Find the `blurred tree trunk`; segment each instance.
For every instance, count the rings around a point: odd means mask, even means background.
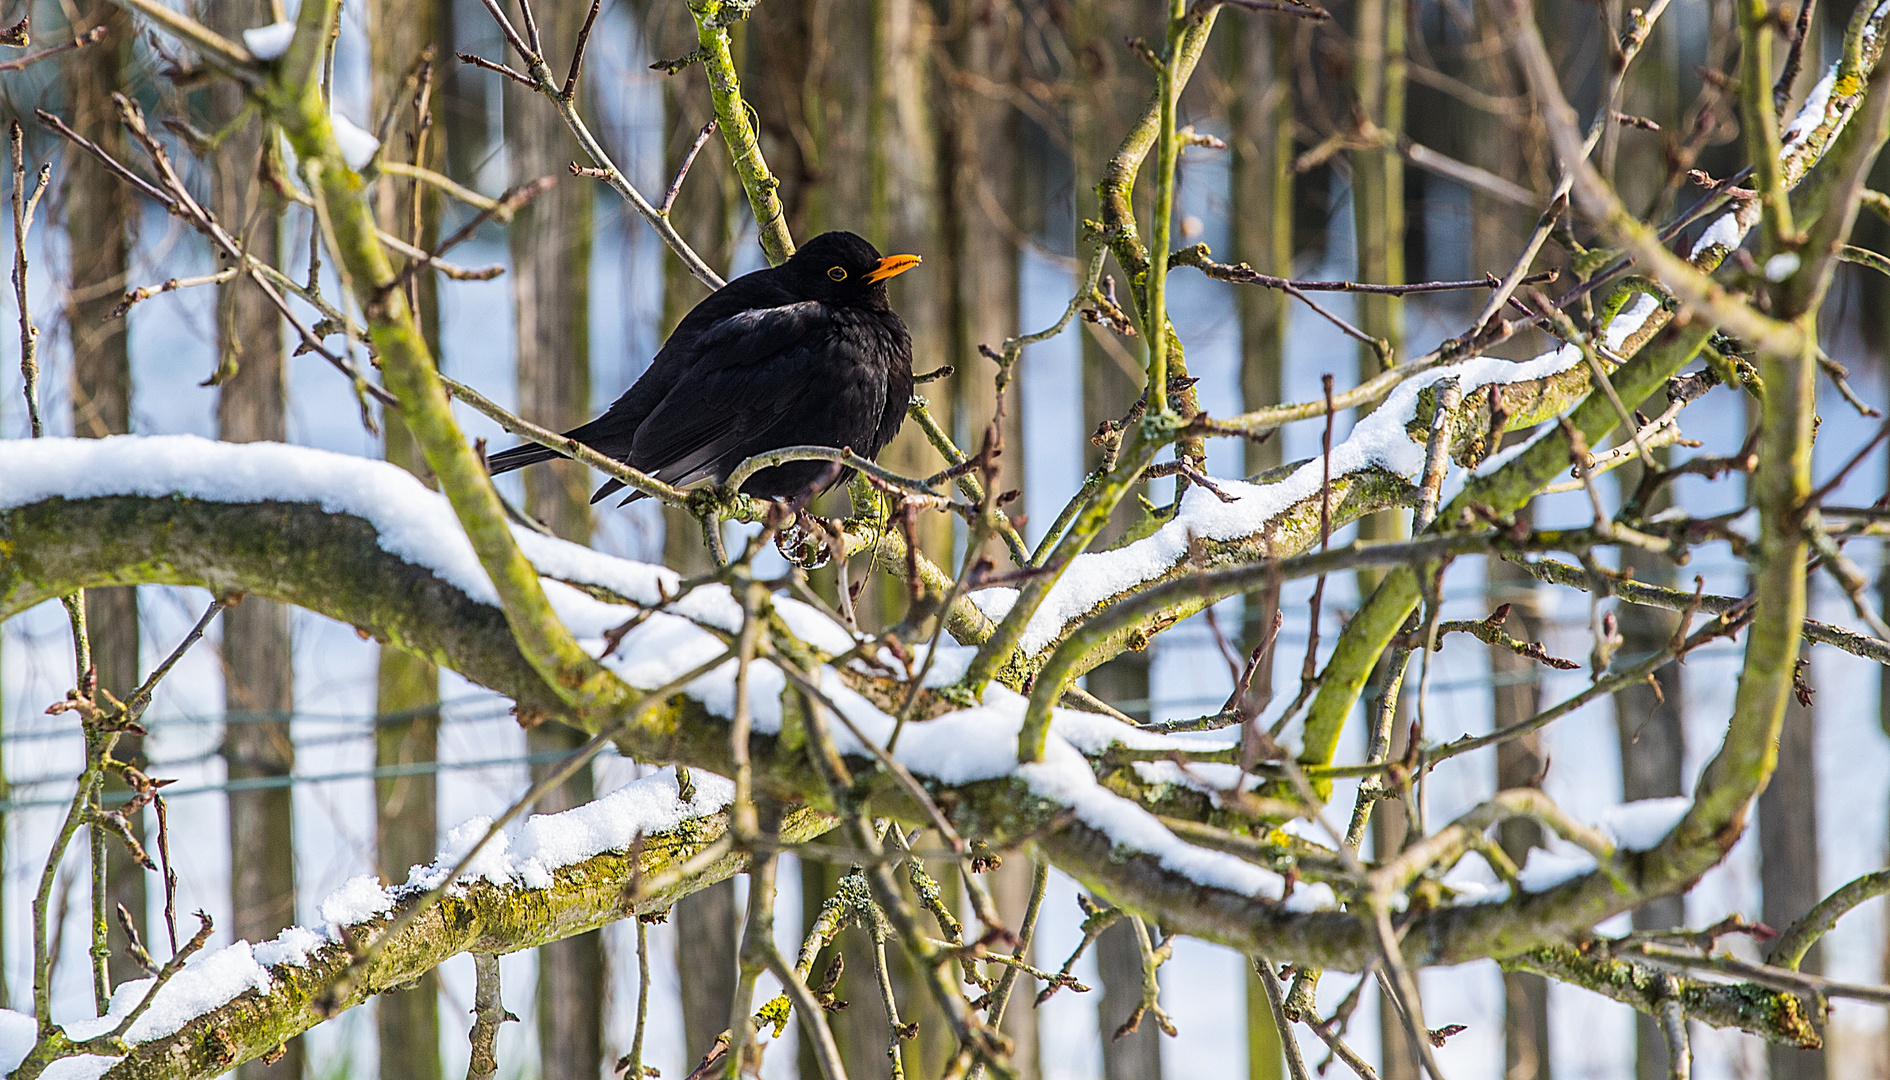
[[[1395,149],[1379,148],[1350,151],[1357,280],[1374,283],[1401,284],[1405,282],[1405,207],[1403,161]],[[1405,0],[1355,0],[1352,67],[1353,85],[1360,116],[1391,138],[1405,134]],[[1358,293],[1355,297],[1356,325],[1369,336],[1387,343],[1391,363],[1402,362],[1404,349],[1404,304],[1401,297]],[[1382,1003],[1380,1018],[1385,1080],[1414,1080],[1417,1074],[1414,1062],[1409,1062],[1405,1033],[1389,1003]],[[1407,534],[1406,515],[1393,511],[1361,518],[1357,533],[1361,540],[1389,540]],[[1373,814],[1376,850],[1396,850],[1390,843],[1394,832],[1401,847],[1403,822],[1395,814]],[[1358,367],[1360,380],[1379,374],[1385,364],[1373,348],[1359,345]],[[1357,574],[1359,596],[1370,595],[1383,573],[1366,570]],[[1398,727],[1404,727],[1402,699]]]
[[[1890,738],[1890,666],[1879,666],[1878,671],[1879,696],[1878,707],[1879,723],[1886,736]],[[1890,983],[1890,903],[1883,906],[1881,921],[1881,941],[1880,972],[1883,982]],[[1885,560],[1880,569],[1877,588],[1880,613],[1890,615],[1890,560]],[[1890,1073],[1890,1025],[1885,1026],[1878,1049],[1878,1061],[1883,1072]],[[1886,452],[1886,465],[1890,467],[1890,452]]]
[[[604,1064],[604,1012],[609,974],[606,968],[601,931],[596,930],[539,947],[536,1005],[540,1057],[539,1076],[546,1080],[596,1080]],[[527,732],[526,747],[535,758],[567,755],[587,741],[581,731],[548,721]],[[585,768],[540,800],[533,809],[540,814],[558,813],[589,802],[595,794],[591,769]],[[557,758],[531,766],[534,781],[557,767]]]
[[[587,421],[590,411],[590,363],[589,310],[594,184],[565,176],[575,151],[566,130],[550,116],[549,104],[527,89],[508,82],[505,88],[504,129],[513,185],[560,175],[559,184],[521,210],[509,229],[517,323],[517,374],[520,414],[555,430],[566,430]],[[606,973],[601,932],[595,931],[539,947],[537,1010],[542,1076],[547,1080],[595,1080],[602,1065]],[[525,472],[525,509],[565,539],[587,543],[591,533],[588,470],[560,459]],[[566,66],[589,5],[568,3],[539,8],[540,29],[554,69]],[[527,746],[535,756],[567,752],[583,744],[581,732],[547,723],[528,731]],[[584,770],[539,802],[539,812],[556,812],[587,802],[594,796],[589,770]],[[534,765],[535,776],[556,766]]]
[[[1674,796],[1683,794],[1684,736],[1680,665],[1668,665],[1655,673],[1655,685],[1637,684],[1614,694],[1625,801]],[[1621,604],[1617,609],[1624,657],[1638,657],[1660,650],[1671,639],[1677,620],[1674,614],[1647,607]],[[1639,1080],[1657,1080],[1668,1075],[1667,1045],[1658,1023],[1641,1016],[1636,1025],[1636,1074]],[[1634,910],[1633,923],[1636,930],[1669,929],[1687,924],[1683,896],[1659,898]],[[1671,586],[1674,576],[1670,561],[1635,550],[1623,554],[1624,569],[1638,579]],[[1626,488],[1638,482],[1639,466],[1627,466],[1621,484]]]
[[[1759,835],[1761,859],[1761,921],[1781,930],[1806,914],[1821,897],[1815,753],[1817,711],[1814,705],[1803,704],[1795,695],[1788,700],[1778,744],[1778,766],[1759,800]],[[1771,1080],[1823,1080],[1827,1075],[1827,1052],[1768,1046],[1767,1057]],[[1822,943],[1808,951],[1798,970],[1814,974],[1822,973]],[[1806,681],[1814,687],[1820,684],[1806,672]]]
[[[706,262],[725,277],[730,276],[743,205],[739,182],[728,161],[724,141],[718,137],[706,142],[681,188],[671,216],[676,228]],[[665,178],[674,176],[704,125],[715,116],[706,85],[695,69],[686,69],[664,80]],[[682,510],[667,507],[663,510],[665,526],[665,564],[688,576],[712,569],[698,522]],[[696,47],[693,26],[682,5],[651,4],[642,10],[641,25],[655,57],[682,56]],[[675,256],[663,252],[664,283],[661,334],[665,337],[708,293]],[[721,1021],[710,1033],[711,1037],[726,1026],[726,1007]]]
[[[1233,261],[1244,261],[1262,273],[1290,277],[1293,270],[1293,159],[1292,28],[1267,18],[1244,18],[1224,27],[1224,91],[1231,135],[1230,223]],[[1247,287],[1233,290],[1241,322],[1243,410],[1281,403],[1288,314],[1286,294],[1278,290]],[[1257,443],[1244,439],[1246,474],[1253,475],[1282,462],[1279,438]]]
[[[1469,163],[1517,183],[1527,185],[1528,164],[1523,157],[1526,140],[1516,125],[1520,118],[1474,108],[1454,97],[1445,97],[1429,128],[1438,134],[1459,133],[1455,150]],[[1552,1073],[1547,980],[1537,975],[1504,971],[1504,1074],[1507,1080],[1548,1080]],[[1534,217],[1472,189],[1467,257],[1471,273],[1505,271],[1535,224]],[[1519,723],[1541,709],[1542,671],[1536,662],[1495,647],[1490,652],[1494,728]],[[1545,628],[1533,580],[1506,561],[1492,559],[1487,561],[1486,598],[1491,611],[1503,604],[1513,605],[1507,631],[1525,640],[1541,641]],[[1463,63],[1462,77],[1492,98],[1514,98],[1522,89],[1502,52],[1501,23],[1485,6],[1478,6],[1476,32],[1465,48],[1484,59]],[[1531,733],[1498,746],[1495,783],[1499,790],[1537,785],[1543,765],[1541,733]],[[1505,853],[1520,866],[1526,862],[1530,848],[1544,845],[1547,836],[1534,823],[1518,820],[1505,823],[1498,835]],[[1471,296],[1466,317],[1473,317],[1485,302],[1482,296]],[[1453,241],[1447,235],[1429,238],[1439,248]],[[1445,251],[1437,250],[1441,263],[1454,265]]]
[[[436,169],[445,168],[447,128],[434,122],[446,117],[445,88],[451,84],[457,62],[439,63],[439,56],[451,57],[450,0],[372,0],[368,14],[372,72],[372,114],[376,119],[391,107],[397,120],[386,153]],[[408,766],[436,761],[440,719],[437,669],[429,660],[385,646],[379,657],[375,743],[377,768]],[[377,779],[375,786],[377,868],[384,881],[404,882],[411,866],[430,862],[437,851],[437,775],[429,771]],[[438,1077],[442,1072],[437,974],[430,971],[412,987],[380,996],[376,1007],[381,1077]],[[378,187],[377,215],[383,228],[428,249],[437,242],[441,201],[434,189],[385,177]],[[385,416],[385,457],[424,478],[428,471],[409,430],[398,414]],[[424,272],[415,278],[420,323],[437,363],[442,363],[436,276]],[[435,48],[427,125],[423,128],[417,115],[415,65],[430,44]]]
[[[726,1028],[734,996],[740,920],[732,878],[683,898],[674,908],[686,1067],[692,1067],[718,1034]],[[724,143],[718,136],[706,142],[680,191],[672,214],[676,227],[708,264],[728,277],[733,256],[742,197],[738,180],[728,162]],[[664,81],[665,177],[673,177],[704,124],[715,115],[700,73],[689,68]],[[688,578],[714,569],[698,521],[682,510],[664,507],[664,563]],[[641,15],[646,39],[659,57],[681,56],[695,47],[687,11],[680,5],[655,5]],[[665,251],[662,334],[666,335],[707,293],[674,256]]]
[[[1005,94],[1018,92],[1020,10],[1005,0],[947,0],[940,4],[940,21],[951,69],[942,73],[939,121],[944,264],[940,269],[948,299],[946,357],[957,369],[952,381],[954,439],[966,455],[977,453],[998,407],[1004,409],[997,486],[1000,493],[1020,488],[1023,477],[1022,408],[1014,382],[1000,404],[995,386],[996,366],[978,352],[980,344],[995,349],[1017,331],[1020,245],[1020,121]],[[989,554],[1001,559],[1002,547],[993,541]]]
[[[1405,281],[1404,236],[1404,179],[1401,156],[1392,148],[1351,150],[1358,280],[1396,285]],[[1404,133],[1405,99],[1405,0],[1354,0],[1354,91],[1363,116],[1388,136],[1396,137]],[[1402,298],[1380,294],[1357,295],[1358,326],[1368,335],[1388,342],[1394,363],[1403,359],[1404,319]],[[1359,351],[1360,377],[1375,375],[1383,366],[1375,350],[1361,344]]]
[[[1160,1029],[1148,1019],[1134,1032],[1114,1040],[1114,1034],[1140,1002],[1143,976],[1141,955],[1133,924],[1125,917],[1101,934],[1093,947],[1103,991],[1098,1001],[1098,1026],[1102,1042],[1105,1080],[1161,1080]],[[1088,673],[1088,689],[1105,701],[1141,720],[1148,716],[1149,666],[1144,654],[1127,654]]]
[[[1103,992],[1099,1006],[1099,1032],[1103,1044],[1104,1080],[1157,1080],[1162,1074],[1160,1031],[1152,1017],[1145,1016],[1135,1031],[1116,1039],[1114,1035],[1141,1002],[1143,968],[1135,924],[1125,916],[1103,932],[1094,945]]]
[[[131,378],[126,321],[111,314],[127,286],[126,278],[140,207],[130,189],[85,153],[69,152],[58,171],[64,178],[63,221],[70,243],[71,276],[67,316],[72,350],[71,391],[74,435],[87,438],[129,433]],[[68,54],[62,62],[69,123],[123,161],[128,144],[110,94],[128,79],[134,26],[126,10],[96,2],[72,27],[73,35],[102,23],[108,35],[97,45]],[[124,701],[139,685],[139,610],[135,586],[86,589],[87,629],[99,687]],[[122,903],[142,930],[147,926],[145,873],[118,842],[107,842],[107,911]],[[123,932],[112,917],[110,975],[114,984],[143,975],[124,948]],[[118,743],[118,756],[141,767],[147,763],[142,738],[127,735]],[[142,836],[143,814],[130,820],[135,835]],[[107,791],[123,791],[122,782],[113,777],[107,781]]]
[[[1019,1080],[1039,1080],[1043,1076],[1038,1016],[1034,999],[1037,983],[1019,974],[1001,1024],[1001,1031],[1013,1040],[1012,1064]],[[985,872],[985,882],[1004,925],[1015,932],[1021,927],[1031,894],[1035,868],[1023,850],[1006,855],[1001,867]],[[1034,936],[1031,944],[1021,958],[1034,964],[1037,951]]]
[[[438,104],[439,126],[434,137],[440,144],[446,171],[456,180],[470,186],[476,183],[480,168],[491,151],[489,125],[492,118],[488,94],[499,85],[489,74],[457,61],[456,52],[470,50],[479,37],[472,27],[490,28],[490,16],[477,0],[433,0],[438,6],[436,29],[435,97]]]
[[[226,730],[223,749],[231,779],[292,774],[294,751],[289,717],[294,707],[293,655],[289,607],[252,597],[223,614],[222,656],[226,681]],[[286,377],[280,315],[252,283],[239,278],[218,287],[219,379],[218,416],[220,437],[230,442],[279,441],[286,438]],[[295,874],[292,788],[229,793],[233,936],[254,942],[267,940],[295,920]],[[282,204],[257,178],[265,154],[276,155],[272,132],[255,120],[229,137],[212,159],[212,210],[256,258],[275,264],[282,253]],[[227,35],[274,20],[267,0],[238,0],[203,4],[203,15],[209,27]],[[292,1039],[283,1058],[270,1066],[252,1060],[238,1071],[243,1078],[298,1078],[304,1067],[303,1041]],[[216,128],[228,122],[244,105],[239,87],[219,83],[210,90]]]
[[[1407,1035],[1394,1003],[1377,986],[1378,1016],[1381,1062],[1379,1074],[1383,1080],[1419,1080],[1421,1067],[1411,1052]],[[1402,850],[1408,833],[1406,803],[1395,800],[1382,800],[1377,803],[1370,814],[1370,832],[1374,857],[1383,860]],[[1412,702],[1417,695],[1418,657],[1409,662],[1396,706],[1387,760],[1401,760],[1408,747]],[[1373,674],[1373,709],[1377,708],[1376,698],[1381,695],[1389,665],[1381,662]]]
[[[1504,1073],[1507,1080],[1547,1080],[1551,1075],[1547,981],[1543,977],[1504,971],[1505,1010]],[[1489,649],[1495,729],[1521,722],[1541,710],[1542,678],[1536,662],[1501,648]],[[1492,609],[1502,604],[1511,604],[1507,632],[1526,641],[1542,641],[1544,626],[1532,579],[1507,561],[1491,558],[1487,563],[1487,599]],[[1537,786],[1544,762],[1539,731],[1499,744],[1496,765],[1497,790]],[[1505,853],[1519,866],[1525,864],[1531,847],[1546,846],[1546,836],[1536,822],[1512,818],[1499,828],[1499,841]]]
[[[720,1032],[727,1028],[737,981],[736,954],[741,932],[741,919],[732,877],[688,896],[677,903],[671,914],[676,926],[677,950],[676,961],[681,983],[681,1002],[684,1024],[684,1066],[692,1068]]]
[[[1293,156],[1292,29],[1268,18],[1244,18],[1222,28],[1223,72],[1218,88],[1226,104],[1231,162],[1229,219],[1232,261],[1248,263],[1262,273],[1291,277],[1293,268]],[[1239,288],[1234,291],[1241,327],[1243,409],[1249,410],[1282,401],[1288,297],[1275,289]],[[1282,1036],[1257,975],[1249,964],[1245,979],[1248,1080],[1277,1080],[1283,1075]],[[1242,645],[1249,650],[1259,644],[1269,629],[1275,607],[1257,595],[1246,601]],[[1262,443],[1245,442],[1244,474],[1251,476],[1281,463],[1278,437]],[[1273,664],[1271,655],[1253,682],[1258,697],[1270,694]]]
[[[1071,10],[1069,36],[1073,60],[1072,135],[1077,222],[1100,218],[1096,188],[1107,164],[1147,100],[1151,74],[1126,51],[1123,43],[1129,36],[1161,41],[1160,8],[1121,0],[1100,0]],[[1141,965],[1131,926],[1124,921],[1103,934],[1094,946],[1103,991],[1097,1006],[1107,1080],[1159,1080],[1161,1073],[1159,1034],[1152,1023],[1118,1041],[1110,1038],[1140,999]],[[1084,431],[1092,440],[1084,452],[1087,472],[1104,465],[1103,449],[1092,438],[1102,423],[1120,421],[1141,394],[1143,341],[1120,337],[1094,323],[1082,322]],[[1149,654],[1129,651],[1088,673],[1086,687],[1101,699],[1139,719],[1149,716]],[[1135,500],[1124,499],[1126,509],[1098,539],[1094,547],[1104,548],[1140,510]],[[1111,256],[1105,271],[1114,275],[1120,300],[1129,304],[1129,280]],[[1144,191],[1137,190],[1138,208],[1149,201]]]
[[[944,9],[924,0],[865,0],[862,23],[869,31],[864,144],[858,159],[834,165],[837,176],[855,168],[864,173],[866,193],[854,212],[865,211],[857,226],[884,253],[922,253],[928,264],[888,282],[893,305],[907,324],[913,338],[913,371],[922,374],[956,362],[949,351],[951,328],[948,299],[954,270],[941,207],[946,194],[940,188],[944,167],[944,74],[935,67]],[[945,465],[917,423],[908,421],[878,460],[889,468],[906,475],[929,475]],[[906,585],[889,574],[872,574],[857,605],[864,629],[891,626],[906,610]],[[941,566],[951,566],[954,549],[954,522],[942,514],[920,515],[917,532],[921,550]],[[933,383],[916,388],[945,432],[955,431],[954,398],[948,385]],[[867,580],[870,561],[854,566],[853,580]]]
[[[1393,149],[1377,148],[1350,152],[1358,281],[1393,284],[1404,282],[1404,181],[1401,158]],[[1405,95],[1404,68],[1405,0],[1356,0],[1353,6],[1354,26],[1353,80],[1357,104],[1363,118],[1391,137],[1403,135]],[[1355,296],[1357,325],[1365,334],[1387,343],[1393,363],[1404,359],[1404,306],[1401,297],[1362,294]],[[1379,1019],[1383,1080],[1416,1080],[1419,1074],[1394,1004],[1380,995]],[[1406,824],[1401,814],[1377,812],[1372,815],[1373,848],[1382,856],[1402,848]],[[1357,523],[1360,540],[1391,540],[1406,534],[1406,519],[1397,511],[1368,516]],[[1361,345],[1357,353],[1360,380],[1377,374],[1385,364],[1373,348]],[[1395,755],[1404,742],[1409,691],[1400,698],[1392,748]],[[1383,574],[1369,571],[1358,573],[1359,596],[1369,595]]]

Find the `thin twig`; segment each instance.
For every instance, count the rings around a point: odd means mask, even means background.
[[[21,365],[31,438],[41,438],[44,433],[38,398],[37,329],[31,318],[28,297],[28,262],[26,254],[26,239],[32,224],[36,208],[50,181],[51,164],[42,165],[30,199],[27,195],[22,128],[16,118],[9,126],[13,178],[12,195],[12,210],[16,251],[12,275],[20,328]]]
[[[679,194],[685,179],[699,154],[715,132],[719,121],[712,117],[701,129],[682,161],[671,183],[666,191],[659,209],[660,213],[667,218],[670,213]]]
[[[0,73],[18,71],[42,60],[93,44],[103,38],[107,31],[107,26],[100,25],[82,33],[71,40],[22,57],[0,63]]]

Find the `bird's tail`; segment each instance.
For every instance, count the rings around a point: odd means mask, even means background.
[[[534,443],[528,443],[488,457],[488,467],[491,475],[497,475],[561,456],[552,450]]]
[[[592,496],[590,502],[595,504],[604,499],[627,487],[621,480],[611,479],[602,485]],[[644,492],[634,490],[618,505],[621,506],[648,497]]]

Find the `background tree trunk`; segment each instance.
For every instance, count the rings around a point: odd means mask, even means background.
[[[1103,992],[1099,1006],[1099,1032],[1103,1044],[1104,1080],[1158,1080],[1162,1075],[1160,1032],[1152,1017],[1145,1016],[1136,1030],[1117,1039],[1113,1036],[1140,1003],[1143,972],[1141,954],[1134,923],[1125,916],[1103,932],[1094,945]]]
[[[684,1065],[692,1067],[727,1023],[734,996],[740,921],[733,880],[726,880],[682,899],[673,910],[677,942],[676,959],[684,1024]],[[680,191],[672,216],[677,228],[710,266],[729,277],[743,195],[728,161],[724,143],[718,136],[706,142]],[[688,69],[664,80],[665,175],[672,178],[704,124],[715,115],[700,73]],[[714,568],[697,520],[679,509],[664,507],[664,563],[688,577],[705,573]],[[681,56],[694,48],[693,29],[682,5],[653,5],[642,15],[646,38],[660,57]],[[665,252],[662,333],[666,335],[707,293],[676,258]]]
[[[1232,261],[1249,263],[1262,273],[1293,277],[1293,94],[1290,83],[1292,30],[1266,19],[1243,19],[1224,29],[1222,78],[1217,88],[1227,113],[1231,162],[1229,219]],[[1242,288],[1234,290],[1241,328],[1241,408],[1249,410],[1282,401],[1289,297],[1277,290]],[[1257,973],[1248,964],[1245,979],[1248,1080],[1279,1080],[1284,1074],[1282,1036]],[[1269,630],[1277,605],[1256,594],[1243,603],[1242,649],[1257,648]],[[1244,443],[1244,474],[1251,476],[1281,463],[1280,439]],[[1271,695],[1275,657],[1269,654],[1252,682],[1257,700]]]
[[[1043,1074],[1040,1053],[1040,1035],[1034,996],[1037,986],[1029,977],[1020,974],[1014,986],[1011,999],[1002,1021],[1001,1031],[1013,1040],[1012,1064],[1019,1080],[1040,1080]],[[985,873],[985,883],[1006,926],[1014,931],[1021,927],[1030,896],[1035,870],[1032,861],[1021,851],[1006,855],[1001,866]],[[1024,952],[1022,959],[1034,964],[1037,951],[1034,937],[1031,947]]]
[[[864,160],[869,163],[864,200],[866,236],[884,253],[945,253],[939,184],[942,148],[939,77],[933,65],[939,18],[927,0],[864,0],[871,36]],[[950,264],[941,261],[889,281],[891,300],[913,334],[913,371],[926,374],[954,361],[946,347]],[[943,467],[942,459],[916,423],[907,422],[878,461],[904,475],[929,475]],[[900,586],[880,575],[868,575],[864,561],[851,574],[855,581],[877,578],[865,588],[858,606],[868,627],[890,625],[904,609]],[[954,550],[953,523],[940,515],[922,515],[917,532],[922,551],[941,565],[948,565]],[[933,415],[947,432],[955,430],[954,399],[947,386],[931,382],[914,391],[927,399]]]
[[[1815,754],[1817,715],[1815,705],[1803,705],[1795,696],[1788,701],[1779,740],[1777,768],[1758,802],[1761,858],[1761,921],[1782,930],[1807,912],[1821,898]],[[1824,1050],[1810,1051],[1768,1045],[1767,1058],[1772,1080],[1823,1080],[1827,1075],[1827,1054]],[[1799,969],[1814,974],[1823,972],[1821,943],[1807,953]]]
[[[1685,742],[1681,667],[1672,664],[1655,673],[1657,688],[1638,683],[1613,695],[1622,766],[1624,801],[1675,796],[1683,794]],[[1623,641],[1621,654],[1626,657],[1644,656],[1666,646],[1678,620],[1674,614],[1642,606],[1623,604],[1616,609]],[[1667,1044],[1657,1021],[1637,1014],[1636,1029],[1637,1080],[1658,1080],[1669,1075]],[[1686,926],[1685,898],[1673,895],[1645,904],[1633,913],[1633,925],[1638,931]],[[1623,554],[1624,569],[1639,580],[1672,585],[1674,576],[1671,561],[1636,549]],[[1640,466],[1623,467],[1622,490],[1630,490],[1639,480]]]
[[[555,430],[567,430],[590,419],[590,344],[588,315],[594,184],[564,176],[576,150],[564,128],[549,117],[549,105],[528,89],[508,83],[505,89],[505,135],[513,185],[548,176],[561,176],[559,184],[523,209],[511,224],[512,280],[517,316],[517,372],[520,414]],[[601,933],[594,931],[539,948],[537,1009],[542,1075],[546,1080],[595,1080],[602,1065],[606,970]],[[562,459],[525,472],[526,510],[566,539],[588,543],[591,531],[588,470]],[[565,68],[589,5],[568,3],[539,7],[539,26],[554,69]],[[581,732],[547,723],[528,732],[527,746],[535,756],[569,752],[584,742]],[[584,770],[539,803],[538,813],[556,812],[588,801],[594,795],[589,770]],[[535,776],[554,765],[534,765]]]
[[[397,116],[387,153],[437,169],[447,165],[446,139],[456,126],[434,123],[423,133],[414,114],[416,86],[408,82],[408,75],[429,44],[435,45],[429,121],[444,120],[456,62],[439,63],[439,56],[451,57],[451,0],[373,0],[369,10],[372,75],[372,111],[376,119],[391,107]],[[429,660],[385,646],[379,658],[375,752],[376,767],[397,767],[436,761],[440,720],[438,671]],[[377,867],[384,881],[404,882],[411,866],[430,862],[437,851],[437,775],[431,771],[377,779],[375,789]],[[411,988],[380,996],[376,1004],[381,1077],[435,1077],[441,1074],[438,973],[430,972]],[[387,178],[379,185],[377,215],[386,230],[412,240],[415,191],[419,193],[420,228],[417,244],[429,248],[437,241],[440,200],[432,189]],[[386,458],[425,479],[427,468],[404,421],[390,414],[384,419]],[[429,272],[416,276],[420,323],[437,363],[443,363],[436,278]]]
[[[126,287],[126,273],[137,228],[138,202],[125,186],[90,157],[69,148],[62,166],[64,227],[70,240],[71,277],[67,315],[72,350],[71,393],[74,435],[91,438],[130,432],[131,373],[125,320],[111,315]],[[70,123],[109,151],[122,156],[127,143],[110,93],[129,78],[133,30],[129,13],[108,3],[95,3],[71,28],[72,35],[103,24],[108,35],[97,45],[71,53],[62,62]],[[140,683],[140,622],[136,588],[127,586],[86,590],[85,596],[89,642],[100,688],[124,701]],[[132,915],[147,942],[145,871],[129,857],[123,844],[108,841],[106,910],[123,905]],[[126,953],[123,932],[112,917],[110,974],[114,984],[144,975]],[[147,764],[142,737],[127,735],[118,743],[117,756],[140,766]],[[123,792],[123,783],[114,776],[107,781],[107,792]],[[130,820],[135,835],[143,836],[143,815]]]
[[[1509,1080],[1548,1080],[1552,1073],[1549,1033],[1548,984],[1542,976],[1504,971],[1505,1009],[1505,1077]],[[1525,720],[1540,710],[1543,701],[1540,669],[1536,662],[1501,648],[1489,649],[1492,686],[1492,724],[1496,729]],[[1537,602],[1533,579],[1504,560],[1488,560],[1488,601],[1492,608],[1505,603],[1512,605],[1507,632],[1525,641],[1542,641],[1544,623]],[[1539,731],[1504,743],[1497,748],[1497,790],[1537,786],[1544,765]],[[1505,853],[1520,867],[1527,861],[1529,849],[1547,844],[1542,828],[1532,821],[1513,819],[1499,827],[1499,840]]]
[[[996,366],[978,352],[981,344],[995,349],[1018,330],[1020,121],[1005,94],[1018,92],[1020,10],[1006,0],[950,0],[940,5],[941,28],[952,69],[941,73],[940,144],[944,286],[948,295],[947,358],[957,369],[952,381],[954,439],[965,454],[976,454],[999,404],[995,386]],[[1023,426],[1017,388],[1013,382],[1003,402],[998,491],[1017,490],[1023,482]],[[998,558],[999,546],[993,541],[992,558]]]
[[[742,925],[732,878],[690,895],[677,903],[672,912],[677,941],[676,963],[680,978],[685,1040],[684,1066],[692,1068],[720,1032],[727,1028],[737,980],[736,951]]]

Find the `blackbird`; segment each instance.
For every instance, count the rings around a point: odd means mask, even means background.
[[[903,420],[913,387],[910,332],[890,306],[885,281],[921,263],[918,255],[881,256],[871,243],[852,232],[834,231],[813,238],[783,264],[738,277],[699,303],[678,325],[645,372],[602,416],[564,434],[606,455],[680,488],[711,477],[724,483],[739,463],[759,453],[795,445],[843,446],[872,459],[890,442]],[[830,463],[799,460],[759,470],[742,485],[743,493],[766,498],[791,498],[821,479]],[[560,455],[532,443],[490,457],[490,472],[495,475]],[[613,478],[594,493],[593,503],[626,486]],[[624,502],[644,497],[635,491]]]

